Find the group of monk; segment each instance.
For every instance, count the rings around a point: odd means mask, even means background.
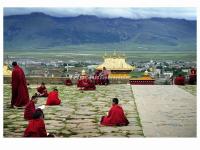
[[[47,105],[59,105],[61,104],[61,100],[59,98],[58,93],[58,89],[54,87],[53,91],[52,91],[48,93],[46,86],[45,88],[45,83],[42,82],[40,87],[37,88],[37,92],[31,97],[31,100],[29,100],[29,96],[25,75],[23,69],[18,66],[17,62],[13,62],[12,64],[13,68],[12,73],[12,89],[11,108],[20,107],[24,107],[25,105],[24,114],[24,119],[28,121],[28,123],[27,127],[24,132],[24,137],[54,137],[54,135],[52,134],[47,133],[45,126],[44,119],[44,114],[41,108],[36,108],[35,104],[38,102],[38,98],[41,97],[47,97],[46,104]],[[118,100],[117,98],[113,98],[112,102],[112,106],[107,116],[103,116],[101,119],[100,123],[101,125],[110,126],[119,126],[128,125],[129,123],[127,119],[121,106],[118,105]],[[81,90],[92,90],[96,88],[94,83],[84,74],[82,74],[82,77],[78,80],[77,85],[80,89]],[[73,83],[67,82],[71,84]]]
[[[96,85],[108,85],[109,83],[108,74],[109,76],[109,72],[104,66],[102,71],[96,71],[96,72],[94,76],[95,77],[90,77],[87,75],[86,74],[84,70],[82,71],[81,75],[77,81],[77,86],[79,89],[80,90],[96,90]],[[72,82],[68,75],[67,78],[65,82],[65,85],[69,86],[72,85]]]
[[[185,77],[186,76],[183,76],[182,74],[178,74],[180,75],[176,77],[174,81],[174,84],[177,85],[185,85],[187,83],[191,85],[195,85],[197,80],[196,69],[193,68],[190,70],[188,82]]]

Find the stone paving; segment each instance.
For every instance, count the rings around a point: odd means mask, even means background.
[[[97,91],[84,91],[82,94],[81,91],[77,90],[76,86],[67,87],[63,85],[57,85],[59,92],[59,96],[63,103],[59,106],[49,106],[44,109],[45,121],[47,132],[53,133],[57,137],[144,137],[143,132],[137,110],[131,90],[130,85],[122,84],[114,84],[116,85],[102,86],[97,86]],[[23,109],[9,109],[10,104],[11,90],[10,85],[4,84],[4,137],[22,137],[24,131],[27,125],[27,121],[23,120]],[[119,102],[123,107],[129,121],[130,122],[129,126],[119,127],[103,127],[99,125],[99,123],[101,116],[106,115],[111,105],[111,100],[115,97],[119,98]],[[30,96],[34,94],[36,90],[36,85],[31,85],[29,89]],[[38,102],[37,107],[45,103],[46,98],[40,98]],[[50,91],[56,85],[47,85],[48,91]]]
[[[189,86],[180,87],[173,85],[140,85],[132,86],[132,89],[137,107],[140,117],[144,135],[146,137],[196,137],[196,112],[197,108],[196,103],[197,98],[196,97],[196,86]]]

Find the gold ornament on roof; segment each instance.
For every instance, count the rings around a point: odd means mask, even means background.
[[[81,75],[86,75],[86,71],[83,69],[81,73]]]

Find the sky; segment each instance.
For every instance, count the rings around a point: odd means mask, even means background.
[[[19,8],[10,8],[6,7],[8,8],[4,8],[4,16],[12,15],[27,14],[34,12],[42,12],[49,15],[59,17],[65,17],[83,15],[94,15],[99,17],[108,18],[113,18],[122,17],[134,19],[140,19],[156,17],[167,18],[187,19],[188,20],[196,20],[196,8],[186,7],[160,7],[148,8],[150,7],[143,8],[139,8],[139,7],[135,8],[131,7],[132,8],[126,7],[128,8],[107,8],[103,7],[75,8],[69,8],[71,7],[65,8],[45,8],[47,7],[39,8],[40,7],[34,8],[30,8],[25,7]]]

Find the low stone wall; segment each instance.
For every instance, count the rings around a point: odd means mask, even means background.
[[[31,84],[41,84],[39,83],[43,82],[47,84],[63,84],[65,83],[65,79],[67,78],[63,77],[52,77],[54,78],[50,77],[26,77],[28,83],[29,82]],[[129,83],[129,80],[127,79],[109,79],[110,83],[113,84],[125,84]],[[10,84],[11,82],[11,77],[4,76],[4,84]],[[72,83],[75,84],[76,84],[77,80],[73,79],[72,78]]]

